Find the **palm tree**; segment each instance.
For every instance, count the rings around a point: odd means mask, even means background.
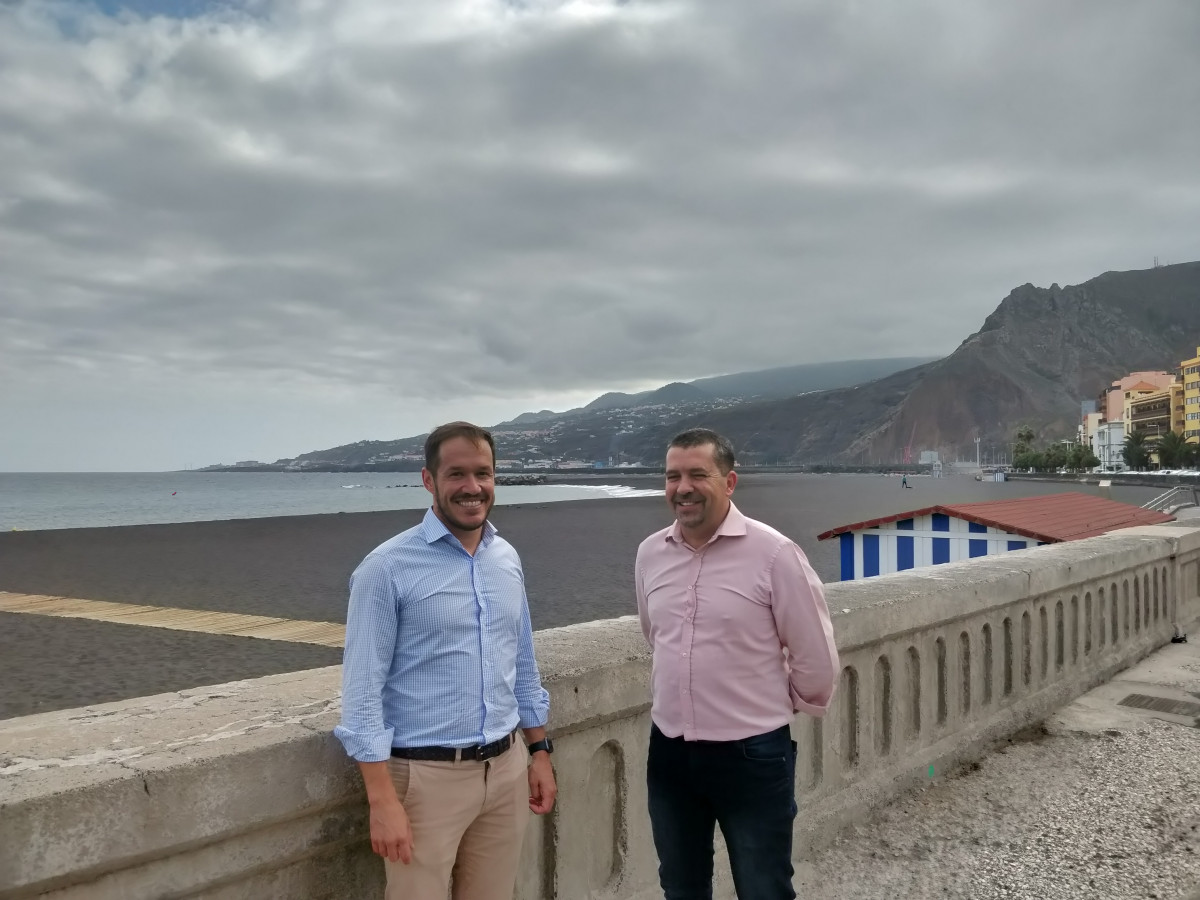
[[[1146,445],[1146,436],[1144,432],[1133,432],[1126,436],[1122,451],[1122,456],[1127,467],[1136,470],[1141,470],[1147,468],[1150,462],[1150,452]]]
[[[1035,437],[1034,431],[1028,424],[1021,424],[1014,434],[1015,440],[1014,455],[1022,452],[1026,452],[1032,449],[1032,444]]]
[[[1172,431],[1165,434],[1157,444],[1157,451],[1160,467],[1169,469],[1184,468],[1191,464],[1193,455],[1193,448],[1181,434]]]

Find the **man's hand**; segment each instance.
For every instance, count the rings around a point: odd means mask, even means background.
[[[539,751],[532,754],[531,761],[528,770],[530,793],[529,806],[534,814],[545,814],[551,811],[554,805],[557,793],[557,788],[549,753],[545,751]]]
[[[411,825],[407,814],[399,800],[386,800],[379,803],[372,803],[370,807],[370,833],[372,849],[377,854],[393,862],[398,861],[406,865],[411,862],[413,851],[413,835]]]

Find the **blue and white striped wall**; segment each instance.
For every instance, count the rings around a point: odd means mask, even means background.
[[[841,580],[846,581],[1028,548],[1044,542],[940,513],[935,513],[913,518],[899,520],[839,535],[841,554]]]

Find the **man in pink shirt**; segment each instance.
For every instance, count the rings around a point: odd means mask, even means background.
[[[669,445],[666,460],[666,499],[677,521],[640,544],[634,578],[641,625],[653,652],[651,730],[647,776],[650,819],[659,862],[660,883],[667,900],[712,900],[714,828],[719,823],[727,847],[738,900],[781,900],[793,898],[791,853],[795,802],[795,746],[788,727],[796,711],[821,717],[830,704],[840,665],[821,582],[797,545],[769,526],[744,516],[731,501],[737,479],[733,449],[727,438],[704,428],[678,434]]]

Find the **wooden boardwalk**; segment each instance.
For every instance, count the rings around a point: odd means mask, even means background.
[[[0,591],[0,612],[83,619],[156,628],[246,637],[289,642],[315,644],[332,647],[344,647],[345,626],[337,623],[297,620],[223,612],[163,607],[38,595],[27,595]]]

